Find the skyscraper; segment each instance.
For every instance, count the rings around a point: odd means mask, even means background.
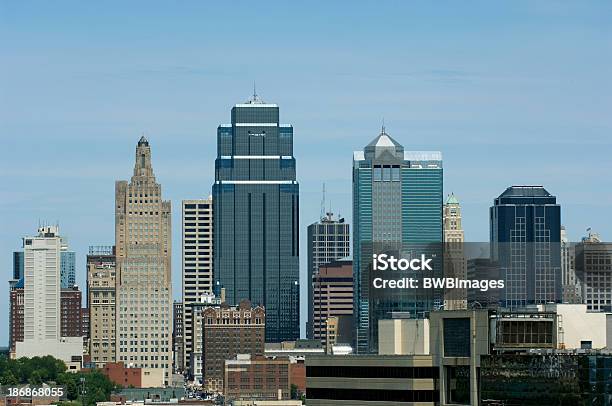
[[[533,304],[560,302],[562,297],[561,252],[560,242],[561,232],[560,206],[556,201],[556,197],[552,195],[542,186],[510,186],[494,202],[490,210],[490,235],[492,260],[498,262],[501,278],[505,280],[505,288],[501,293],[502,307],[515,308]]]
[[[353,283],[352,260],[341,259],[327,264],[322,264],[313,276],[312,284],[313,290],[313,321],[312,325],[313,335],[311,339],[320,340],[324,348],[327,348],[326,331],[326,322],[330,317],[345,316],[352,319],[353,313]]]
[[[296,163],[293,154],[293,126],[279,123],[279,109],[277,105],[263,102],[255,95],[248,102],[233,106],[231,116],[231,124],[219,126],[217,131],[218,153],[215,165],[215,182],[213,186],[214,244],[214,258],[215,280],[226,290],[226,301],[235,306],[243,299],[249,299],[255,306],[263,305],[266,312],[266,342],[277,342],[297,339],[299,335],[299,186],[296,180]]]
[[[115,190],[115,235],[117,278],[116,305],[116,359],[137,367],[163,369],[166,377],[171,373],[172,351],[171,335],[172,331],[171,254],[171,202],[162,200],[161,186],[156,180],[151,163],[151,150],[148,140],[143,136],[139,141],[136,148],[134,172],[130,182],[117,180]]]
[[[465,257],[464,242],[464,233],[462,225],[461,207],[458,200],[452,192],[443,207],[444,251],[444,268],[445,276],[454,278],[465,279],[467,275],[467,261]],[[445,292],[444,306],[445,310],[467,309],[467,289],[447,289]]]
[[[202,294],[212,294],[213,276],[213,208],[212,196],[207,199],[187,200],[182,201],[182,282],[183,312],[182,340],[183,354],[175,360],[177,370],[188,370],[190,365],[190,355],[193,350],[192,332],[193,326],[193,308],[191,304],[197,303]]]
[[[38,228],[38,235],[24,238],[24,250],[23,341],[15,343],[16,358],[51,355],[66,362],[71,361],[72,357],[82,355],[82,337],[62,337],[61,324],[60,268],[61,240],[57,226],[46,226]]]
[[[62,246],[60,256],[60,266],[61,288],[66,289],[72,288],[76,283],[76,261],[75,252],[69,250],[66,240],[62,240]]]
[[[612,284],[612,243],[602,242],[597,234],[591,233],[590,228],[588,236],[583,238],[581,242],[575,245],[575,267],[580,279],[580,285],[582,289],[582,295],[583,303],[587,305],[587,310],[601,312],[612,312],[612,291],[610,287]]]
[[[440,152],[408,152],[396,141],[388,135],[383,127],[381,133],[361,151],[354,152],[353,163],[353,268],[355,284],[354,301],[357,330],[356,340],[357,352],[376,352],[378,335],[378,320],[391,317],[391,312],[409,312],[412,317],[424,317],[438,299],[432,292],[416,291],[371,300],[375,292],[370,287],[370,281],[373,253],[390,252],[399,257],[408,257],[413,253],[421,254],[428,250],[439,248],[443,238],[442,219],[442,192],[443,188],[442,157]]]
[[[116,357],[116,263],[115,250],[113,246],[90,246],[87,258],[87,303],[89,315],[89,353],[92,361],[98,368],[103,368],[107,362],[115,362]]]
[[[308,252],[307,256],[308,276],[308,308],[307,337],[313,339],[313,310],[314,296],[313,287],[314,277],[318,271],[320,266],[328,264],[337,259],[350,256],[350,232],[349,225],[345,223],[343,218],[335,219],[333,213],[329,212],[317,222],[310,224],[307,229]]]

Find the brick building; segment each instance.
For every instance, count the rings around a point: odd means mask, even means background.
[[[291,398],[290,362],[289,358],[283,357],[275,358],[257,357],[253,357],[249,354],[238,354],[234,359],[225,361],[224,382],[224,392],[226,400],[282,400]]]
[[[162,370],[153,368],[146,368],[126,367],[123,362],[107,362],[101,372],[109,378],[113,382],[125,388],[131,387],[138,388],[164,387],[164,375]]]
[[[61,289],[60,299],[61,313],[61,337],[82,337],[82,326],[81,307],[82,295],[77,286],[69,288]]]
[[[353,274],[352,261],[342,259],[320,266],[318,272],[313,275],[312,285],[313,293],[313,339],[320,340],[324,348],[326,347],[326,333],[327,329],[326,322],[328,318],[335,316],[353,316]]]
[[[11,352],[15,352],[15,343],[24,339],[24,298],[23,279],[10,291],[10,338],[9,347]]]
[[[237,306],[229,306],[225,304],[217,307],[209,307],[204,309],[201,314],[203,329],[203,364],[204,386],[207,390],[222,392],[224,379],[224,363],[240,354],[250,354],[254,356],[264,356],[265,324],[265,309],[259,306],[253,307],[248,300],[244,300]]]

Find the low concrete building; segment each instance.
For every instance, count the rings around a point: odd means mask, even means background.
[[[539,307],[543,310],[553,312],[557,315],[557,349],[595,349],[612,348],[612,313],[594,312],[588,311],[588,306],[585,304],[548,304]]]
[[[342,405],[361,406],[384,405],[388,406],[413,405],[425,406],[437,404],[439,398],[437,383],[439,375],[438,368],[434,366],[432,357],[428,355],[400,356],[357,355],[347,356],[311,356],[306,359],[307,379],[307,405],[312,406],[325,406]]]

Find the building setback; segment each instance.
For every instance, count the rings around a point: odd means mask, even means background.
[[[114,362],[116,358],[116,262],[114,246],[91,246],[87,258],[87,302],[89,318],[89,353],[92,361],[98,368],[102,367],[108,362]]]
[[[371,271],[373,254],[390,253],[397,257],[408,256],[412,252],[438,254],[443,237],[442,220],[442,199],[443,181],[441,152],[405,152],[404,147],[388,135],[383,127],[381,133],[361,151],[353,152],[353,268],[355,284],[354,301],[356,332],[356,348],[359,353],[377,352],[378,320],[390,318],[392,312],[410,313],[412,317],[424,317],[436,303],[441,304],[443,292],[427,291],[416,289],[396,295],[386,295],[376,298],[376,289],[370,288]]]
[[[335,219],[333,213],[329,212],[317,222],[310,224],[307,229],[307,245],[308,251],[307,255],[308,277],[308,306],[307,337],[311,339],[314,337],[313,326],[314,313],[313,312],[313,303],[314,301],[312,281],[314,276],[322,265],[328,264],[337,259],[348,257],[350,254],[350,226],[344,222],[344,218]]]
[[[162,369],[167,383],[171,372],[172,354],[172,339],[171,248],[171,202],[163,200],[161,186],[156,180],[151,163],[151,150],[148,140],[143,136],[139,141],[136,148],[134,172],[130,182],[117,180],[115,190],[115,236],[117,277],[116,338],[117,361],[122,361],[135,367]]]
[[[490,235],[492,260],[498,263],[500,270],[500,276],[505,282],[505,288],[501,293],[502,306],[510,308],[519,308],[528,305],[555,302],[561,302],[562,297],[560,205],[556,203],[556,198],[541,186],[510,186],[495,200],[490,210]]]
[[[215,165],[215,182],[213,186],[213,206],[214,222],[213,231],[215,280],[226,290],[226,299],[230,305],[236,305],[243,299],[248,299],[255,305],[265,306],[266,312],[266,342],[279,342],[299,338],[299,186],[296,180],[296,163],[293,153],[293,126],[279,123],[279,105],[264,103],[255,95],[248,102],[233,106],[231,116],[231,124],[221,125],[217,129],[218,153]]]
[[[229,306],[225,304],[219,307],[205,307],[201,313],[203,328],[203,364],[204,386],[205,390],[223,392],[224,366],[225,361],[234,358],[238,354],[251,354],[255,356],[264,356],[264,334],[266,319],[265,311],[261,306],[252,307],[248,300],[244,300],[237,306]]]
[[[212,294],[213,278],[213,209],[212,196],[207,199],[186,200],[182,201],[182,295],[184,306],[183,328],[183,353],[176,363],[176,368],[181,371],[190,369],[190,355],[193,351],[192,333],[193,329],[193,316],[191,304],[197,303],[202,295]]]

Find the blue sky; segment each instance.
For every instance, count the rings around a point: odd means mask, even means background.
[[[144,132],[152,143],[154,171],[174,209],[173,262],[174,297],[180,297],[180,200],[208,196],[213,182],[217,124],[229,122],[231,105],[249,98],[254,79],[262,99],[281,105],[281,122],[294,124],[298,178],[301,184],[302,275],[305,269],[305,227],[319,216],[322,182],[326,182],[328,204],[347,218],[351,217],[351,151],[361,148],[377,135],[384,116],[388,133],[410,150],[441,150],[444,154],[445,192],[454,192],[462,202],[466,238],[472,241],[488,241],[488,206],[510,184],[544,184],[562,205],[562,217],[571,238],[577,239],[591,226],[606,239],[611,237],[612,173],[612,2],[513,1],[509,2],[286,2],[14,2],[0,1],[0,280],[8,280],[11,270],[11,251],[20,248],[20,237],[34,233],[39,221],[57,222],[77,253],[77,282],[84,287],[87,246],[114,243],[114,181],[131,176],[135,143]],[[7,326],[8,298],[3,293],[0,303],[0,326]],[[6,328],[0,328],[0,344],[7,342]]]

